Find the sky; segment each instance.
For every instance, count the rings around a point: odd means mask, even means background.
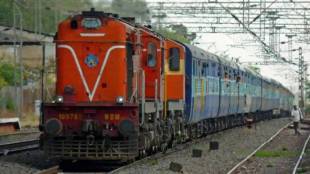
[[[239,58],[239,62],[256,62],[264,60],[262,54],[259,50],[262,48],[260,44],[254,40],[254,38],[249,34],[209,34],[203,33],[205,34],[199,34],[195,41],[194,40],[195,45],[210,52],[218,54],[224,53],[234,58]],[[285,86],[295,93],[299,92],[298,91],[298,85],[297,66],[286,64],[280,64],[276,65],[253,65],[260,68],[261,74],[266,77],[272,78],[280,82]],[[307,64],[310,59],[310,48],[309,44],[293,43],[293,49],[297,49],[299,47],[303,47],[303,54]],[[288,44],[284,44],[280,46],[280,54],[284,57],[288,57]],[[287,42],[287,37],[284,35],[282,35],[279,40]],[[298,50],[293,53],[293,58],[298,58]],[[150,2],[159,1],[163,1],[161,0],[145,0]],[[182,22],[183,18],[179,18],[178,20]],[[192,24],[184,24],[188,27]],[[179,1],[188,1],[190,0],[177,0]],[[203,0],[197,0],[201,2]],[[296,59],[293,60],[297,61]]]

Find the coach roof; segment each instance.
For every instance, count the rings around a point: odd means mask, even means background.
[[[192,45],[187,44],[183,44],[191,51],[192,56],[196,58],[208,60],[208,59],[210,60],[214,60],[212,61],[218,62],[218,59],[216,55],[206,51],[202,49]]]

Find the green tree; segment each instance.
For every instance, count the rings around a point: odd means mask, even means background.
[[[64,19],[72,13],[75,12],[79,12],[83,10],[86,10],[93,6],[92,0],[26,0],[22,1],[4,0],[0,0],[0,25],[11,26],[13,25],[13,12],[15,7],[17,15],[20,11],[22,15],[23,28],[29,30],[33,31],[41,29],[41,32],[49,33],[53,33],[56,31],[56,27],[59,22]],[[19,16],[17,16],[16,21],[19,28]],[[40,28],[40,24],[41,22],[41,26]]]
[[[7,86],[7,82],[5,80],[1,75],[0,78],[0,90],[5,86]]]
[[[173,31],[166,29],[161,28],[161,29],[155,31],[157,32],[164,36],[165,37],[184,43],[188,43],[189,45],[190,41],[191,40],[189,40],[185,37],[184,36],[179,34],[175,31]]]
[[[12,1],[10,0],[1,0],[0,3],[0,24],[3,25],[7,26],[7,25],[11,26],[13,22],[12,22],[13,20],[12,15],[13,17]]]
[[[310,99],[310,81],[307,80],[305,83],[305,87],[306,97],[308,99]]]
[[[182,24],[177,24],[179,25],[173,25],[172,24],[171,29],[174,31],[179,35],[181,35],[187,39],[187,40],[191,41],[195,40],[197,36],[196,33],[193,33],[189,34],[188,29],[187,27]]]

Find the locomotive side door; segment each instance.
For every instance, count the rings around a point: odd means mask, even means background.
[[[141,39],[142,46],[141,61],[141,66],[144,72],[145,76],[145,110],[145,114],[153,115],[157,117],[159,116],[158,113],[162,108],[160,102],[162,97],[161,96],[161,92],[162,78],[161,74],[162,72],[161,67],[162,69],[162,39],[156,36],[151,33],[143,31]]]

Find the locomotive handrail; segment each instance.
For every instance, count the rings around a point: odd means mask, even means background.
[[[136,76],[135,74],[135,88],[130,98],[130,102],[134,102],[133,101],[134,95],[137,101],[138,97],[138,85],[139,73],[137,72],[135,72]]]
[[[155,79],[155,101],[156,109],[155,107],[156,111],[156,117],[157,119],[159,115],[158,114],[158,81],[159,80]]]
[[[142,93],[141,98],[142,96],[141,105],[141,113],[142,111],[141,116],[141,121],[140,125],[143,125],[144,124],[145,114],[145,73],[143,69],[142,72]]]

